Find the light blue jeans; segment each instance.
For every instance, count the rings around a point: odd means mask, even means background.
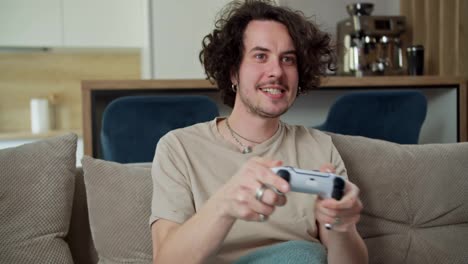
[[[327,264],[327,255],[323,244],[306,241],[288,241],[260,249],[244,256],[238,259],[234,264],[307,264]]]

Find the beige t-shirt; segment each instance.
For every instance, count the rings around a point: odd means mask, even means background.
[[[153,185],[153,193],[151,223],[161,218],[182,224],[198,211],[211,196],[236,173],[243,164],[251,157],[258,156],[282,160],[284,165],[310,170],[315,169],[326,163],[331,163],[336,167],[336,174],[346,176],[346,170],[341,157],[332,143],[331,137],[315,129],[309,129],[302,126],[293,126],[282,123],[276,133],[268,140],[254,147],[252,152],[248,154],[242,154],[237,147],[222,137],[217,128],[216,123],[221,119],[217,118],[211,121],[172,131],[165,135],[158,143],[152,169]],[[249,222],[241,220],[237,221],[227,236],[217,255],[216,263],[229,263],[251,251],[260,247],[283,241],[296,240],[317,241],[317,230],[314,212],[315,195],[291,192],[287,194],[288,203],[282,207],[277,207],[275,211],[266,222]]]

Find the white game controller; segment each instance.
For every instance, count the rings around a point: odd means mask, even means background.
[[[289,183],[292,191],[297,192],[316,194],[323,198],[333,198],[337,200],[341,199],[343,195],[345,185],[345,181],[343,177],[330,173],[297,169],[289,166],[282,167],[276,167],[272,168],[273,172],[285,180]]]

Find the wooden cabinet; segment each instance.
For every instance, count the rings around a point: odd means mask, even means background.
[[[88,0],[0,0],[0,47],[39,47],[118,48],[141,48],[144,44],[147,25],[147,0],[102,0],[98,1]]]
[[[61,0],[0,0],[0,46],[7,47],[41,47],[60,46],[62,43],[62,21]]]

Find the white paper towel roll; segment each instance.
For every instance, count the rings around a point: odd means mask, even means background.
[[[48,99],[42,98],[34,98],[30,100],[31,120],[31,125],[32,133],[36,134],[39,133],[44,133],[49,131],[51,127],[51,113]]]

